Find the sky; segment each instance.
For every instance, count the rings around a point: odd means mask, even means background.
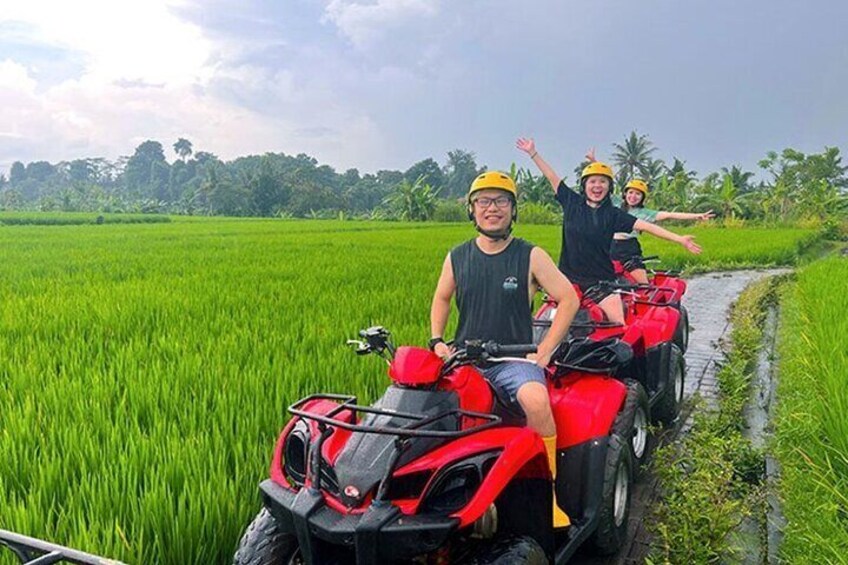
[[[811,154],[832,145],[848,152],[848,3],[843,0],[639,0],[73,0],[0,0],[0,172],[7,172],[13,161],[59,161],[100,156],[113,161],[149,138],[163,143],[169,161],[176,158],[171,145],[181,137],[225,160],[265,152],[306,153],[338,170],[404,169],[429,156],[444,164],[447,152],[458,148],[476,153],[478,163],[494,169],[531,163],[514,148],[517,136],[533,137],[541,154],[563,175],[571,171],[591,145],[603,161],[631,130],[648,136],[666,162],[677,156],[702,175],[734,164],[753,171],[768,151],[792,147]]]

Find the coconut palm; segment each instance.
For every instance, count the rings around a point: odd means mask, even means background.
[[[638,177],[643,178],[649,177],[650,171],[648,167],[651,160],[651,156],[656,149],[648,139],[646,135],[638,135],[636,131],[632,131],[623,144],[613,143],[614,152],[611,157],[618,171],[616,175],[616,183],[621,186],[631,179]]]

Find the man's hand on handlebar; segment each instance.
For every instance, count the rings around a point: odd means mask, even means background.
[[[435,345],[433,352],[439,357],[444,360],[447,360],[455,351],[454,347],[443,342],[440,342]]]

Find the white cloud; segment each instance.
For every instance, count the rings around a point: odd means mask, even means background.
[[[325,11],[325,19],[334,23],[342,33],[346,36],[356,45],[362,47],[367,45],[391,29],[420,17],[432,17],[438,13],[440,0],[379,0],[371,4],[364,4],[347,0],[331,0]]]
[[[49,0],[29,0],[25,2],[5,2],[2,20],[26,25],[32,42],[77,52],[83,56],[86,80],[101,83],[122,80],[137,80],[156,84],[169,83],[188,83],[208,79],[212,70],[209,64],[211,46],[203,37],[200,29],[177,18],[171,9],[179,5],[177,0],[79,0],[72,2],[57,2]]]
[[[0,89],[21,92],[32,92],[35,88],[36,84],[35,80],[30,77],[27,68],[9,59],[0,62]]]
[[[336,166],[362,166],[373,149],[381,150],[380,136],[373,121],[355,109],[332,106],[325,86],[305,84],[290,71],[250,65],[228,65],[226,57],[232,46],[207,39],[199,28],[179,20],[169,9],[176,4],[171,0],[82,0],[71,3],[57,3],[46,0],[27,0],[6,5],[0,22],[13,22],[19,39],[26,44],[73,52],[83,63],[81,74],[58,84],[38,84],[36,68],[22,61],[0,58],[0,172],[14,161],[48,160],[52,162],[94,156],[112,159],[131,153],[146,138],[160,141],[170,156],[170,146],[179,136],[191,139],[197,150],[210,151],[225,159],[266,151],[307,152]],[[244,101],[252,98],[254,111]]]

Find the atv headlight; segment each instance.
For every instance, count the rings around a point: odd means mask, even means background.
[[[308,456],[307,458],[310,434],[308,428],[304,421],[298,421],[286,439],[284,445],[283,454],[284,462],[283,469],[293,486],[301,487],[305,482]]]
[[[464,507],[475,494],[500,454],[500,450],[496,452],[486,452],[450,465],[440,472],[425,495],[421,507],[421,511],[442,514],[450,514]]]

